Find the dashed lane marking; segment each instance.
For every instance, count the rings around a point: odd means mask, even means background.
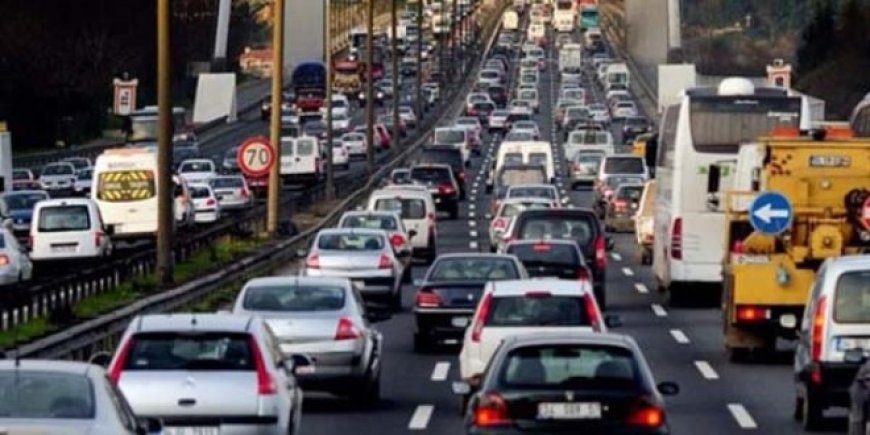
[[[473,230],[469,232],[470,237],[473,238],[477,238],[478,236],[478,232]]]
[[[690,341],[687,335],[682,331],[678,329],[673,329],[671,330],[670,331],[670,335],[674,338],[677,343],[682,344],[688,344]]]
[[[478,245],[477,241],[470,241],[469,244],[469,248],[474,250],[478,249]]]
[[[408,428],[411,430],[423,430],[427,428],[429,422],[434,411],[434,405],[418,405],[413,414],[409,423]]]
[[[622,269],[622,273],[626,276],[630,276],[628,277],[634,276],[634,274],[632,270],[630,268],[625,267],[623,268]]]
[[[643,294],[647,294],[649,291],[647,287],[642,283],[635,283],[634,286],[637,292]]]
[[[610,254],[612,259],[616,261],[621,261],[622,259],[621,255],[619,253],[613,252]]]
[[[758,427],[756,422],[743,405],[738,403],[731,403],[727,405],[728,409],[739,426],[743,429],[755,429]]]
[[[475,216],[475,212],[473,211],[469,211],[468,216],[470,218],[474,218]]]
[[[432,373],[431,378],[432,381],[441,382],[446,380],[448,376],[450,367],[450,362],[438,362],[435,366]]]
[[[718,374],[708,362],[702,360],[700,361],[695,361],[694,364],[697,369],[705,379],[710,380],[715,380],[719,378]]]
[[[666,310],[659,304],[652,304],[651,306],[652,310],[657,317],[665,317],[668,315]]]

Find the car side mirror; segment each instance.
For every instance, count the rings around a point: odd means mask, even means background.
[[[163,425],[161,420],[154,418],[145,418],[140,420],[137,429],[137,434],[142,435],[148,435],[159,434],[163,432]]]
[[[408,231],[408,235],[409,239],[413,238],[414,237],[418,234],[416,230],[412,229]]]
[[[91,364],[97,365],[106,368],[111,363],[112,354],[103,350],[92,355],[91,356],[88,361]]]
[[[844,361],[848,363],[861,364],[865,362],[867,358],[863,349],[859,348],[855,349],[849,349],[845,351],[844,356]]]
[[[617,328],[623,326],[621,319],[618,315],[608,314],[610,315],[605,315],[605,323],[608,328]]]
[[[606,249],[607,251],[611,251],[614,249],[615,245],[615,243],[613,239],[609,236],[607,236],[606,239]]]
[[[670,396],[677,395],[680,390],[679,385],[674,382],[662,382],[657,385],[657,389],[659,393],[665,396]]]

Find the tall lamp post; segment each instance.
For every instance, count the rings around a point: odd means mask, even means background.
[[[374,113],[373,90],[373,72],[374,18],[374,0],[367,0],[367,30],[366,63],[366,72],[365,76],[366,84],[366,104],[365,113],[367,150],[366,157],[366,172],[371,175],[374,171]]]
[[[158,282],[163,288],[172,284],[173,280],[172,235],[174,227],[173,204],[173,195],[171,171],[172,155],[171,59],[170,47],[171,25],[171,0],[157,0],[157,57],[158,141],[158,170],[157,174],[158,196],[157,266]]]
[[[422,96],[422,83],[423,65],[422,61],[423,39],[423,0],[417,0],[417,15],[416,19],[417,25],[417,50],[416,57],[417,63],[416,86],[416,112],[417,110],[418,124],[422,119],[423,115]]]
[[[400,91],[398,78],[399,74],[398,69],[398,61],[399,57],[398,50],[397,24],[398,16],[397,17],[398,0],[391,0],[391,45],[392,81],[392,115],[393,131],[391,137],[392,141],[391,150],[398,153],[400,129],[399,110],[398,111]]]
[[[330,0],[324,0],[324,63],[326,70],[326,89],[324,106],[326,110],[326,196],[327,200],[332,200],[335,196],[334,182],[333,149],[333,141],[334,137],[333,124],[332,101],[333,68],[332,55],[332,38],[331,25],[332,21],[331,4]]]

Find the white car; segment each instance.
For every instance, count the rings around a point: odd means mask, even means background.
[[[587,108],[592,119],[592,121],[606,125],[607,125],[611,122],[610,114],[607,108],[604,104],[598,103],[594,103],[587,106]]]
[[[212,187],[208,184],[196,184],[188,186],[190,193],[194,208],[194,221],[197,223],[212,223],[218,221],[221,216],[221,208],[220,203]]]
[[[342,214],[337,225],[338,228],[358,228],[381,229],[387,232],[389,236],[389,242],[397,253],[401,255],[410,255],[413,250],[410,242],[416,235],[416,231],[406,229],[400,215],[396,212],[382,211],[349,211]]]
[[[58,162],[46,165],[42,168],[39,180],[42,189],[48,191],[69,190],[73,190],[76,177],[76,170],[74,164],[67,162]]]
[[[343,135],[340,140],[344,146],[348,151],[350,157],[357,156],[361,156],[365,157],[367,154],[367,143],[365,134],[356,132],[351,132]]]
[[[332,115],[332,125],[333,131],[340,134],[346,132],[350,130],[351,121],[349,117],[346,113],[337,113]]]
[[[621,119],[638,116],[638,112],[634,102],[630,101],[621,101],[615,103],[612,110],[612,118],[616,120]]]
[[[208,159],[188,159],[183,161],[182,161],[178,168],[178,175],[189,184],[206,184],[209,180],[217,175],[217,171],[214,162]]]
[[[547,209],[552,208],[552,202],[546,199],[540,198],[507,198],[502,200],[495,214],[487,217],[491,219],[489,230],[491,251],[495,253],[498,249],[498,241],[502,240],[502,236],[510,225],[514,217],[524,210],[529,209]]]
[[[540,131],[537,124],[533,121],[526,121],[522,120],[513,123],[511,127],[511,132],[525,132],[529,133],[533,136],[534,140],[538,140],[540,137]]]
[[[254,199],[245,177],[241,175],[221,175],[210,180],[210,184],[218,200],[221,210],[240,209],[244,209],[250,207],[254,204]]]
[[[407,126],[411,128],[415,128],[417,124],[417,117],[415,113],[413,108],[409,106],[399,106],[399,117]]]
[[[15,284],[32,279],[33,270],[33,266],[24,249],[18,242],[12,231],[6,228],[0,227],[0,285],[8,285]]]
[[[482,133],[483,128],[479,120],[479,118],[475,117],[466,116],[462,116],[457,118],[454,122],[454,126],[457,127],[466,129],[478,135]]]
[[[345,116],[350,116],[350,104],[348,99],[345,95],[339,94],[334,94],[332,97],[332,105],[331,107],[333,116],[339,114]],[[321,108],[321,112],[325,115],[326,111],[326,107],[325,106]]]
[[[510,336],[530,334],[606,332],[608,324],[616,323],[608,317],[606,322],[594,297],[591,280],[582,279],[574,281],[545,278],[539,279],[488,282],[473,317],[472,323],[466,331],[459,357],[461,379],[467,381],[483,374],[489,361],[502,340]]]
[[[369,197],[366,209],[370,211],[387,211],[399,213],[405,227],[409,233],[413,230],[416,235],[409,240],[415,257],[422,257],[431,263],[437,256],[437,227],[436,218],[437,212],[433,197],[426,186],[406,185],[395,185],[374,191]]]
[[[98,206],[91,198],[65,198],[44,200],[36,204],[30,231],[31,249],[30,257],[33,261],[78,259],[87,258],[105,258],[112,254],[112,242],[105,232]]]
[[[92,184],[93,168],[89,166],[89,168],[79,170],[76,176],[76,180],[74,183],[74,191],[76,195],[83,196],[89,196]]]
[[[533,112],[538,113],[540,105],[539,94],[537,90],[525,89],[518,91],[517,96],[517,100],[528,101],[529,105]]]
[[[630,93],[626,90],[620,89],[616,89],[612,90],[608,90],[605,96],[606,101],[611,102],[618,98],[621,99],[630,99],[631,97]]]
[[[332,156],[332,162],[334,169],[339,170],[348,170],[350,165],[350,154],[348,149],[344,142],[340,140],[336,141],[333,141]]]

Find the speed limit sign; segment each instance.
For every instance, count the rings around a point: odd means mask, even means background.
[[[264,137],[255,137],[247,139],[239,148],[237,155],[237,161],[242,172],[251,177],[260,177],[268,174],[275,162],[275,153],[268,139]]]

